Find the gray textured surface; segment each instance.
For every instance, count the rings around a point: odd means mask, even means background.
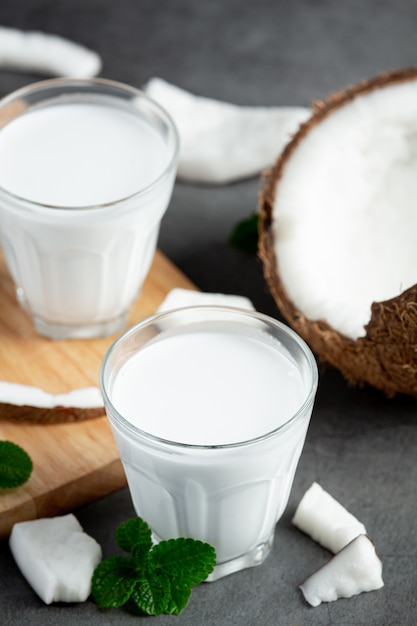
[[[406,397],[388,401],[373,389],[351,390],[334,370],[321,371],[321,381],[314,415],[287,512],[278,525],[273,553],[262,567],[249,570],[194,590],[190,604],[180,617],[153,617],[153,624],[292,626],[410,626],[417,623],[417,463],[417,404]],[[389,69],[417,64],[417,4],[411,0],[291,0],[212,0],[204,3],[191,0],[1,0],[0,24],[61,34],[97,50],[103,58],[103,76],[140,86],[150,77],[156,75],[197,93],[242,104],[306,105],[340,87]],[[260,311],[279,316],[266,290],[259,264],[228,247],[227,236],[236,221],[254,212],[259,182],[255,179],[219,188],[178,184],[162,226],[160,248],[203,290],[248,295]],[[291,526],[290,520],[296,504],[312,480],[317,480],[365,523],[384,561],[385,589],[311,609],[304,603],[297,584],[329,557],[326,552]],[[44,606],[20,576],[5,542],[0,543],[0,621],[1,625],[132,624],[138,620],[122,609],[100,612],[91,600],[79,605]],[[133,514],[128,492],[124,490],[74,512],[83,525],[103,546],[106,557],[115,552],[114,533],[117,524]],[[0,96],[38,77],[0,71]]]

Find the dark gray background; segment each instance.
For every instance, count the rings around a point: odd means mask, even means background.
[[[417,402],[402,396],[389,401],[374,389],[350,389],[336,371],[322,368],[316,407],[286,514],[278,524],[273,552],[264,565],[194,589],[190,604],[179,618],[164,616],[151,619],[156,624],[207,625],[410,626],[417,623],[417,549],[416,492]],[[412,0],[257,0],[208,0],[1,0],[0,24],[59,34],[95,49],[103,58],[102,76],[140,86],[156,75],[196,93],[241,104],[266,105],[307,105],[341,87],[389,69],[417,65],[417,3]],[[243,294],[251,298],[258,310],[280,317],[267,291],[259,262],[230,248],[227,241],[232,225],[255,211],[259,179],[254,179],[223,187],[177,184],[161,230],[159,247],[201,290]],[[313,608],[307,607],[297,587],[305,577],[328,558],[328,553],[292,527],[290,522],[296,503],[315,479],[364,522],[384,561],[385,589]],[[0,623],[4,625],[133,624],[137,619],[122,609],[100,611],[92,601],[77,605],[44,606],[18,572],[5,541],[0,544]],[[128,493],[124,490],[74,512],[83,525],[102,545],[106,557],[115,553],[114,532],[118,523],[134,515]],[[0,96],[35,80],[37,76],[0,71]]]

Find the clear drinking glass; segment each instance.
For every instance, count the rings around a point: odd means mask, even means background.
[[[18,299],[31,316],[38,332],[53,339],[98,337],[115,333],[125,326],[130,306],[139,293],[154,256],[161,219],[169,203],[176,173],[179,142],[175,125],[164,110],[140,91],[129,86],[107,80],[51,79],[25,87],[0,101],[0,222],[2,245],[8,267],[15,284]]]
[[[208,580],[214,580],[242,569],[262,563],[271,550],[276,523],[285,510],[308,428],[318,381],[317,367],[313,355],[304,341],[285,325],[265,315],[228,307],[203,306],[178,309],[150,317],[124,333],[109,349],[101,366],[100,383],[106,409],[125,470],[135,510],[149,524],[156,542],[182,536],[209,542],[216,549],[217,565]]]

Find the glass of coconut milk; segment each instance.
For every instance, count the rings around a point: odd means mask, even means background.
[[[318,381],[317,367],[310,349],[293,331],[279,322],[262,314],[229,307],[204,306],[183,308],[156,315],[131,328],[110,347],[103,361],[100,374],[100,383],[107,413],[125,470],[135,510],[151,527],[155,542],[184,536],[208,542],[216,549],[217,565],[209,580],[215,580],[236,571],[263,563],[271,549],[276,524],[285,509],[308,428]]]
[[[163,109],[141,92],[129,86],[106,80],[55,79],[43,81],[17,91],[0,101],[0,224],[2,245],[7,264],[15,284],[18,299],[31,315],[37,332],[54,339],[98,337],[115,333],[125,326],[130,306],[139,293],[153,258],[161,220],[169,203],[175,178],[178,154],[178,134],[172,121]]]

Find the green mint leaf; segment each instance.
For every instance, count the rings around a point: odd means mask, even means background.
[[[130,597],[141,575],[135,560],[125,557],[111,557],[98,564],[93,573],[92,582],[92,594],[94,599],[100,608],[119,607],[126,603]]]
[[[140,610],[148,615],[158,615],[166,612],[170,602],[171,592],[170,583],[167,577],[156,575],[148,572],[145,576],[138,581],[132,593],[131,597]]]
[[[118,546],[126,552],[131,553],[135,547],[138,555],[138,550],[136,546],[140,544],[140,551],[145,554],[150,550],[152,546],[151,531],[147,523],[138,517],[127,521],[119,525],[116,532],[116,539]]]
[[[166,613],[178,615],[182,612],[187,605],[191,595],[191,588],[188,586],[183,586],[177,585],[173,582],[171,582],[171,596],[170,601],[167,608]]]
[[[237,223],[229,236],[229,244],[240,251],[253,255],[257,253],[258,247],[258,239],[259,217],[256,213]]]
[[[119,525],[116,536],[119,547],[131,553],[131,557],[114,557],[104,560],[95,568],[92,579],[92,596],[100,608],[118,607],[131,600],[142,613],[149,615],[170,614],[179,615],[188,603],[191,593],[191,588],[205,580],[215,566],[216,556],[214,548],[207,544],[197,540],[182,538],[163,541],[152,547],[151,532],[148,525],[139,517]]]
[[[204,581],[214,568],[216,560],[216,556],[214,548],[207,544],[200,541],[186,538],[180,538],[161,542],[153,547],[149,555],[152,566],[156,572],[160,572],[169,577],[170,581],[175,580],[176,584],[182,586],[186,585],[192,587]]]
[[[138,564],[138,565],[145,564],[146,561],[148,556],[150,547],[147,544],[143,543],[137,543],[139,544],[135,544],[132,548],[131,555]]]
[[[0,440],[0,488],[15,488],[25,483],[29,478],[33,469],[33,464],[31,459],[27,453],[19,446],[9,441]]]

